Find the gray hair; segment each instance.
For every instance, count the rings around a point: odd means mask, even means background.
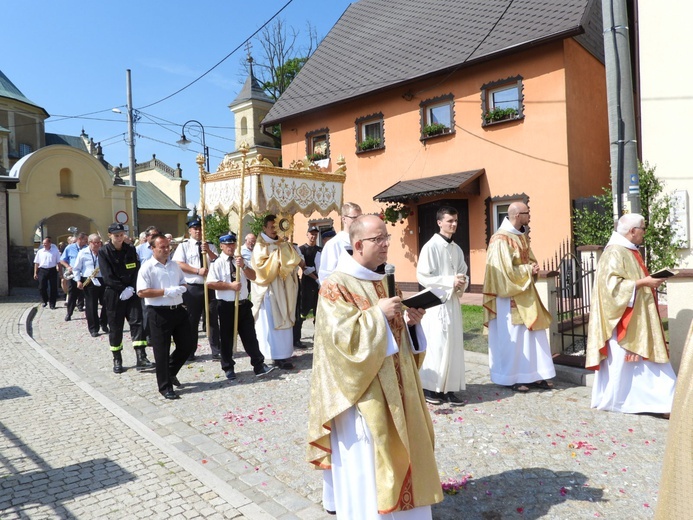
[[[644,222],[644,218],[641,214],[633,213],[625,213],[618,221],[616,232],[624,236],[632,229],[636,227],[643,227]]]
[[[97,240],[101,241],[101,236],[97,233],[93,233],[88,236],[88,242],[93,242]]]

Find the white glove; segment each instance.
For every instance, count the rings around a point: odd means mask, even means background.
[[[93,278],[92,280],[92,284],[97,287],[100,287],[101,285],[101,284],[97,278]]]
[[[181,295],[187,291],[187,287],[182,285],[180,286],[175,286],[169,287],[164,289],[164,297],[174,297],[180,295]]]
[[[128,286],[121,293],[119,298],[123,301],[127,300],[132,297],[135,291],[132,287]]]

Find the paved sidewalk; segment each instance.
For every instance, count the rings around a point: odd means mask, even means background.
[[[303,461],[312,350],[297,350],[294,371],[276,371],[263,380],[254,377],[246,355],[237,354],[237,383],[226,382],[218,362],[212,361],[206,339],[201,340],[199,361],[187,364],[179,375],[182,400],[166,401],[157,394],[153,372],[133,369],[135,356],[126,333],[124,354],[125,374],[113,375],[107,336],[89,337],[83,317],[76,312],[71,322],[64,322],[64,307],[51,311],[31,303],[18,297],[0,304],[0,318],[5,340],[0,363],[0,461],[0,518],[292,518],[307,519],[330,518],[320,508],[321,476]],[[517,394],[489,382],[486,356],[467,352],[467,390],[460,394],[469,402],[462,408],[430,407],[436,431],[436,451],[441,479],[461,488],[434,508],[435,520],[530,518],[582,519],[598,517],[620,519],[653,517],[668,422],[651,417],[595,412],[589,408],[589,388],[557,381],[555,391]],[[31,321],[33,339],[22,334],[22,317],[33,304],[36,314]],[[303,334],[313,334],[307,321]]]

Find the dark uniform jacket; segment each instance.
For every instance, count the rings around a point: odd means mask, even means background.
[[[114,246],[109,242],[102,247],[99,252],[99,260],[100,272],[106,287],[111,289],[118,293],[122,292],[128,286],[136,288],[137,277],[140,265],[140,262],[135,247],[124,242],[120,251],[116,250]]]

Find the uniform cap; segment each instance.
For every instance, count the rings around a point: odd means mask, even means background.
[[[125,228],[123,224],[121,223],[112,223],[108,228],[108,233],[124,232]]]
[[[335,230],[332,228],[325,230],[321,233],[321,237],[323,240],[325,239],[334,237],[336,234]]]
[[[315,226],[310,226],[308,229],[308,233],[319,233],[319,228]]]
[[[201,221],[198,217],[187,222],[187,227],[190,228],[197,227],[201,227]]]
[[[230,233],[219,237],[219,240],[221,244],[233,244],[237,243],[237,237],[234,233]]]

